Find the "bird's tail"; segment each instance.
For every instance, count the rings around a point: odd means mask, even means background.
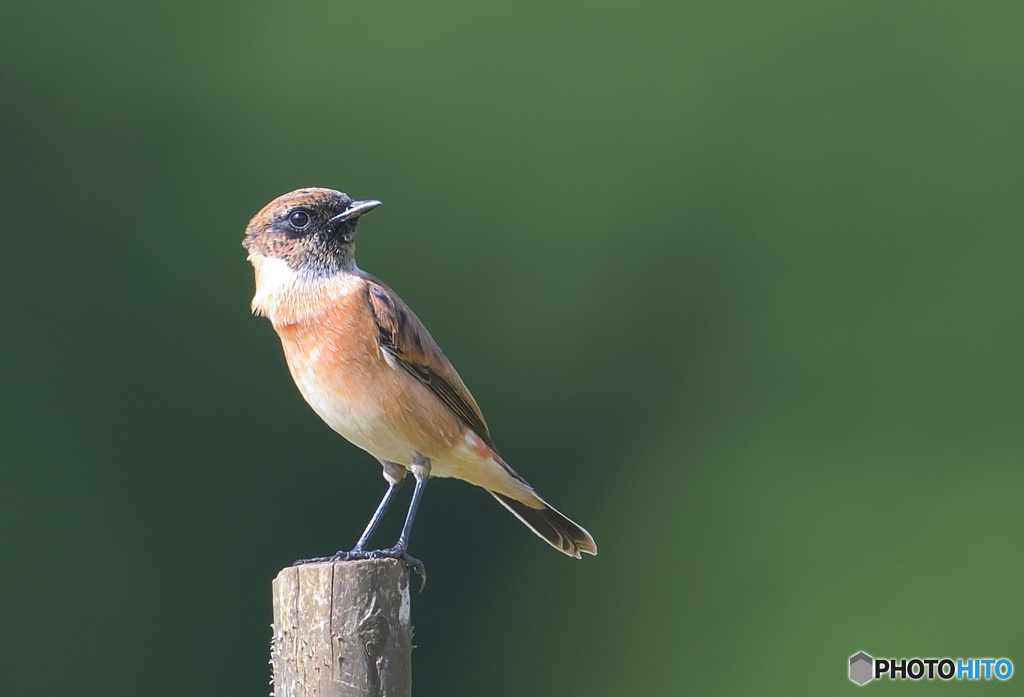
[[[581,552],[593,555],[597,554],[596,544],[592,536],[583,528],[540,499],[541,508],[535,508],[502,494],[491,491],[490,493],[506,508],[540,537],[564,554],[581,559]]]

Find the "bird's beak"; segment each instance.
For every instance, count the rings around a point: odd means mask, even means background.
[[[365,200],[352,202],[346,210],[330,219],[333,224],[355,219],[371,211],[381,205],[381,202],[376,200]]]

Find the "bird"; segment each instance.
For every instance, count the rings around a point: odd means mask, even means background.
[[[292,378],[306,402],[329,427],[379,461],[388,488],[353,549],[295,563],[382,558],[402,559],[423,575],[423,563],[408,554],[410,532],[427,481],[432,477],[455,478],[483,488],[550,546],[571,557],[598,553],[592,534],[551,506],[499,454],[478,404],[423,323],[389,286],[355,265],[355,235],[360,218],[382,204],[378,200],[353,200],[346,193],[326,188],[302,188],[275,198],[253,217],[246,228],[243,244],[255,273],[255,289],[251,310],[269,319],[279,337]],[[408,471],[416,481],[399,539],[391,548],[367,549],[371,537]]]

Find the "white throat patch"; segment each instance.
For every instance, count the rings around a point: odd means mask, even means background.
[[[336,298],[347,294],[360,286],[360,277],[355,272],[344,270],[328,277],[319,277],[309,278],[294,270],[282,258],[270,257],[261,254],[250,254],[249,259],[255,268],[256,288],[251,305],[253,313],[265,315],[273,319],[277,309],[283,304],[303,314],[319,302],[329,302],[331,298]]]
[[[298,273],[289,267],[286,261],[280,258],[270,257],[260,254],[252,254],[249,258],[255,268],[257,284],[252,303],[253,312],[261,311],[265,307],[272,296],[276,294],[294,287],[298,279]]]

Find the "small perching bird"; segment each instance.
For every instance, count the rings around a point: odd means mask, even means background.
[[[580,558],[582,553],[596,554],[596,543],[586,530],[547,504],[498,454],[481,411],[456,371],[413,311],[387,285],[356,267],[353,242],[359,218],[381,204],[377,200],[353,201],[345,193],[321,188],[300,189],[274,199],[249,222],[243,244],[255,269],[256,289],[251,309],[269,318],[280,338],[292,377],[306,401],[330,427],[379,460],[389,487],[354,548],[330,559],[400,558],[421,566],[405,552],[416,511],[429,476],[454,477],[484,488],[546,542],[567,555]],[[367,551],[368,541],[408,469],[417,481],[400,537],[392,548]]]

